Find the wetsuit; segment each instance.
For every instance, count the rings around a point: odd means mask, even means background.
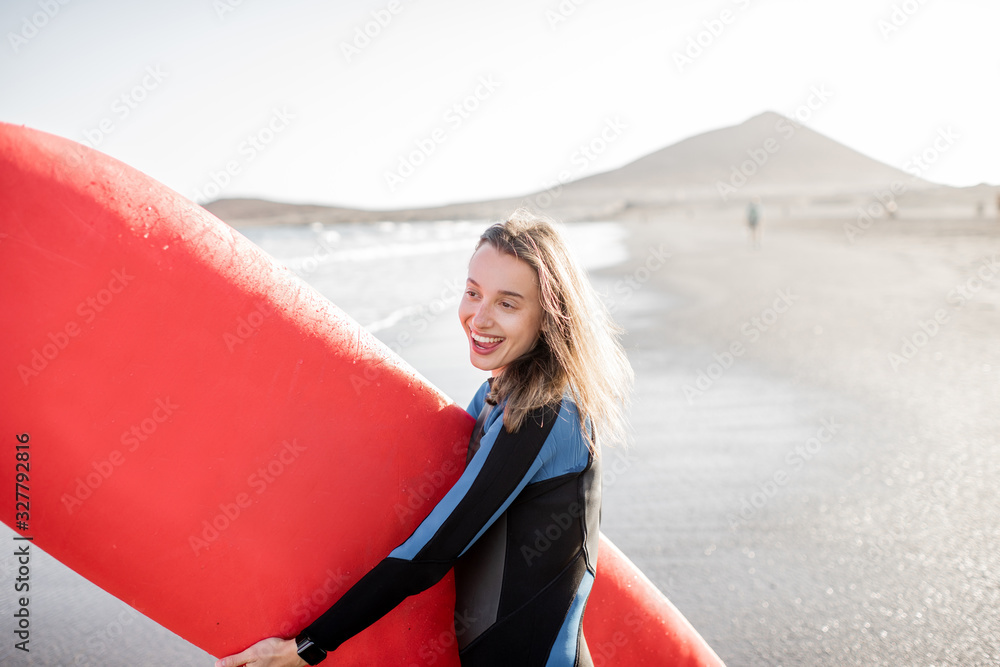
[[[470,404],[468,413],[479,416],[470,444],[469,459],[461,477],[413,533],[303,632],[329,652],[386,614],[406,597],[435,585],[454,565],[456,572],[456,632],[463,667],[508,666],[527,667],[589,667],[593,664],[582,632],[582,617],[596,569],[601,493],[599,459],[589,452],[587,435],[581,430],[575,405],[570,399],[531,412],[516,434],[509,434],[502,424],[503,403],[492,408],[484,401],[490,386],[484,382]]]

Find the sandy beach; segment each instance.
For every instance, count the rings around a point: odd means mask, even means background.
[[[606,278],[639,277],[649,250],[663,243],[673,254],[622,309],[629,353],[638,376],[635,412],[636,443],[629,465],[606,495],[604,529],[655,580],[729,665],[987,665],[1000,661],[997,548],[1000,505],[994,484],[997,462],[1000,293],[998,221],[881,221],[853,244],[844,235],[845,220],[784,220],[765,209],[763,248],[752,251],[738,217],[636,221],[630,224],[632,261]]]

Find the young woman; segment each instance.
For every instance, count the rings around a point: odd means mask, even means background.
[[[623,409],[632,385],[632,372],[618,339],[620,333],[554,226],[547,220],[518,209],[506,222],[494,224],[482,235],[469,264],[466,288],[458,312],[467,337],[472,365],[493,375],[478,391],[467,410],[477,418],[464,473],[408,539],[385,558],[295,639],[270,638],[216,663],[217,667],[278,667],[317,664],[342,643],[378,620],[406,597],[431,587],[454,566],[456,574],[456,618],[463,619],[457,631],[462,666],[592,666],[582,627],[583,614],[596,569],[601,493],[599,442],[624,441]]]

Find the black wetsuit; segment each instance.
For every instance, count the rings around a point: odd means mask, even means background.
[[[533,411],[515,435],[502,427],[502,403],[491,410],[484,401],[490,385],[483,383],[467,410],[479,417],[470,445],[470,458],[461,477],[414,532],[304,631],[320,646],[330,651],[377,620],[408,596],[423,591],[439,581],[454,565],[456,573],[456,630],[463,667],[503,666],[532,667],[588,667],[593,664],[582,632],[582,617],[596,569],[601,493],[600,459],[592,455],[572,400]]]

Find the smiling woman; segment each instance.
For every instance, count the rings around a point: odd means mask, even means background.
[[[482,236],[470,262],[467,288],[458,313],[469,339],[471,363],[482,370],[490,370],[496,379],[491,397],[509,396],[504,421],[509,430],[517,430],[530,407],[557,400],[567,389],[571,391],[582,416],[596,421],[606,442],[624,440],[621,397],[627,396],[632,375],[617,338],[620,332],[552,222],[520,208],[506,222],[492,225]]]
[[[478,369],[491,371],[495,378],[506,365],[534,348],[539,338],[543,313],[537,277],[530,265],[487,244],[477,250],[470,263],[467,285],[459,310],[459,317],[469,338],[471,362]]]
[[[456,632],[462,666],[587,667],[594,665],[583,632],[583,615],[596,573],[601,497],[599,442],[622,436],[622,411],[632,385],[632,371],[618,340],[619,331],[552,222],[520,209],[503,222],[491,226],[481,237],[470,261],[466,289],[459,310],[473,365],[492,374],[472,399],[467,411],[478,419],[469,444],[465,471],[413,533],[293,640],[270,638],[216,664],[221,667],[317,664],[346,640],[368,627],[408,597],[433,586],[454,566],[456,586]]]

